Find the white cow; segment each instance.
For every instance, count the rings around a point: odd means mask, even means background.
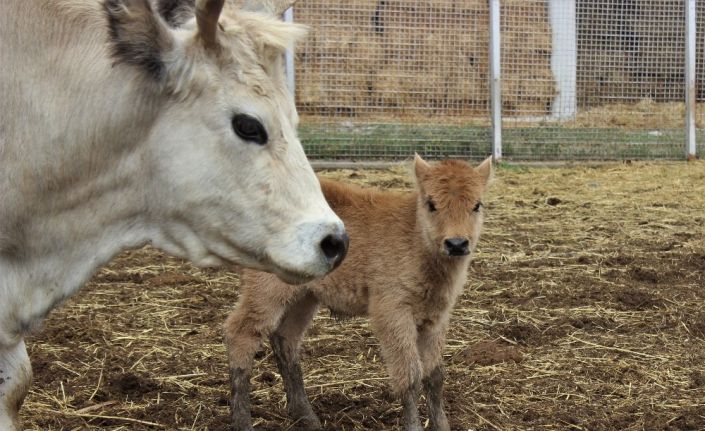
[[[199,0],[195,7],[186,0],[0,0],[0,431],[17,428],[17,412],[30,384],[31,370],[23,339],[59,303],[76,292],[98,268],[121,251],[148,243],[202,266],[231,262],[271,271],[289,282],[304,282],[324,275],[341,262],[347,249],[347,237],[341,220],[329,209],[295,132],[298,118],[283,76],[282,52],[305,34],[303,27],[282,22],[269,13],[240,11],[220,0]]]

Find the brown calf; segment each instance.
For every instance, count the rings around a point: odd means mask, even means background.
[[[320,281],[300,286],[287,285],[270,274],[248,270],[243,271],[240,303],[227,319],[225,331],[231,373],[233,426],[235,430],[252,430],[249,400],[249,383],[254,355],[260,349],[263,335],[269,336],[286,390],[289,414],[307,429],[320,429],[321,425],[306,396],[298,356],[298,347],[319,305],[322,304],[338,315],[369,315],[374,333],[378,337],[394,391],[403,403],[405,430],[423,430],[415,403],[421,383],[426,391],[431,428],[435,430],[450,430],[443,408],[442,395],[443,378],[442,355],[450,312],[465,282],[470,256],[478,241],[483,219],[481,202],[492,173],[491,159],[487,159],[477,169],[462,161],[444,161],[432,167],[417,155],[414,162],[417,192],[402,194],[370,190],[321,179],[322,189],[329,204],[344,222],[351,238],[348,256],[339,268]]]

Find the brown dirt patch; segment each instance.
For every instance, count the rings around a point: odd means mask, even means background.
[[[461,352],[460,360],[468,365],[488,366],[511,361],[517,363],[522,361],[522,354],[516,347],[503,345],[493,341],[482,341],[467,348]]]
[[[468,284],[452,316],[446,351],[446,404],[453,430],[705,430],[705,174],[705,162],[685,163],[639,163],[548,169],[500,169],[486,202],[486,227],[468,277]],[[239,278],[227,270],[200,269],[149,248],[124,253],[99,272],[82,292],[50,315],[43,330],[27,341],[34,368],[34,384],[22,412],[25,428],[35,430],[228,430],[228,374],[220,326],[237,299]],[[304,345],[304,374],[308,392],[326,430],[401,430],[401,406],[389,394],[378,344],[364,318],[338,322],[320,312]],[[289,430],[282,384],[268,348],[258,358],[253,377],[253,413],[258,430]],[[411,187],[406,167],[380,171],[329,170],[325,176],[397,189]],[[560,200],[556,205],[547,204],[548,197]]]

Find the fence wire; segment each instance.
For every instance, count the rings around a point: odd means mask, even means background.
[[[431,157],[479,158],[490,154],[489,45],[489,12],[487,0],[306,0],[295,7],[294,20],[310,25],[313,33],[297,51],[296,72],[296,97],[301,118],[300,135],[310,157],[332,159],[404,159],[415,151]],[[558,2],[550,0],[501,0],[503,157],[518,160],[624,159],[682,158],[685,144],[684,123],[685,0],[581,0]],[[702,102],[705,40],[699,30],[697,74],[698,100]],[[704,27],[705,7],[702,0],[698,7],[698,29]],[[705,121],[705,111],[698,105],[698,136]],[[574,10],[563,7],[574,3]]]

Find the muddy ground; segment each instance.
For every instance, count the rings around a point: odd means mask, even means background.
[[[454,430],[705,430],[705,163],[625,163],[595,167],[529,168],[502,167],[486,203],[486,228],[470,272],[466,290],[455,310],[445,352],[447,409]],[[228,425],[228,377],[220,326],[238,297],[238,277],[228,271],[199,269],[147,247],[121,255],[94,277],[87,288],[51,315],[42,331],[27,340],[36,378],[22,412],[26,430],[226,430]],[[326,430],[400,430],[401,406],[389,396],[377,342],[363,318],[339,323],[321,311],[304,346],[304,368],[307,390]],[[253,413],[257,430],[294,429],[286,417],[284,394],[268,347],[259,357],[253,380]],[[328,171],[325,176],[386,188],[411,188],[405,167],[384,171]]]

